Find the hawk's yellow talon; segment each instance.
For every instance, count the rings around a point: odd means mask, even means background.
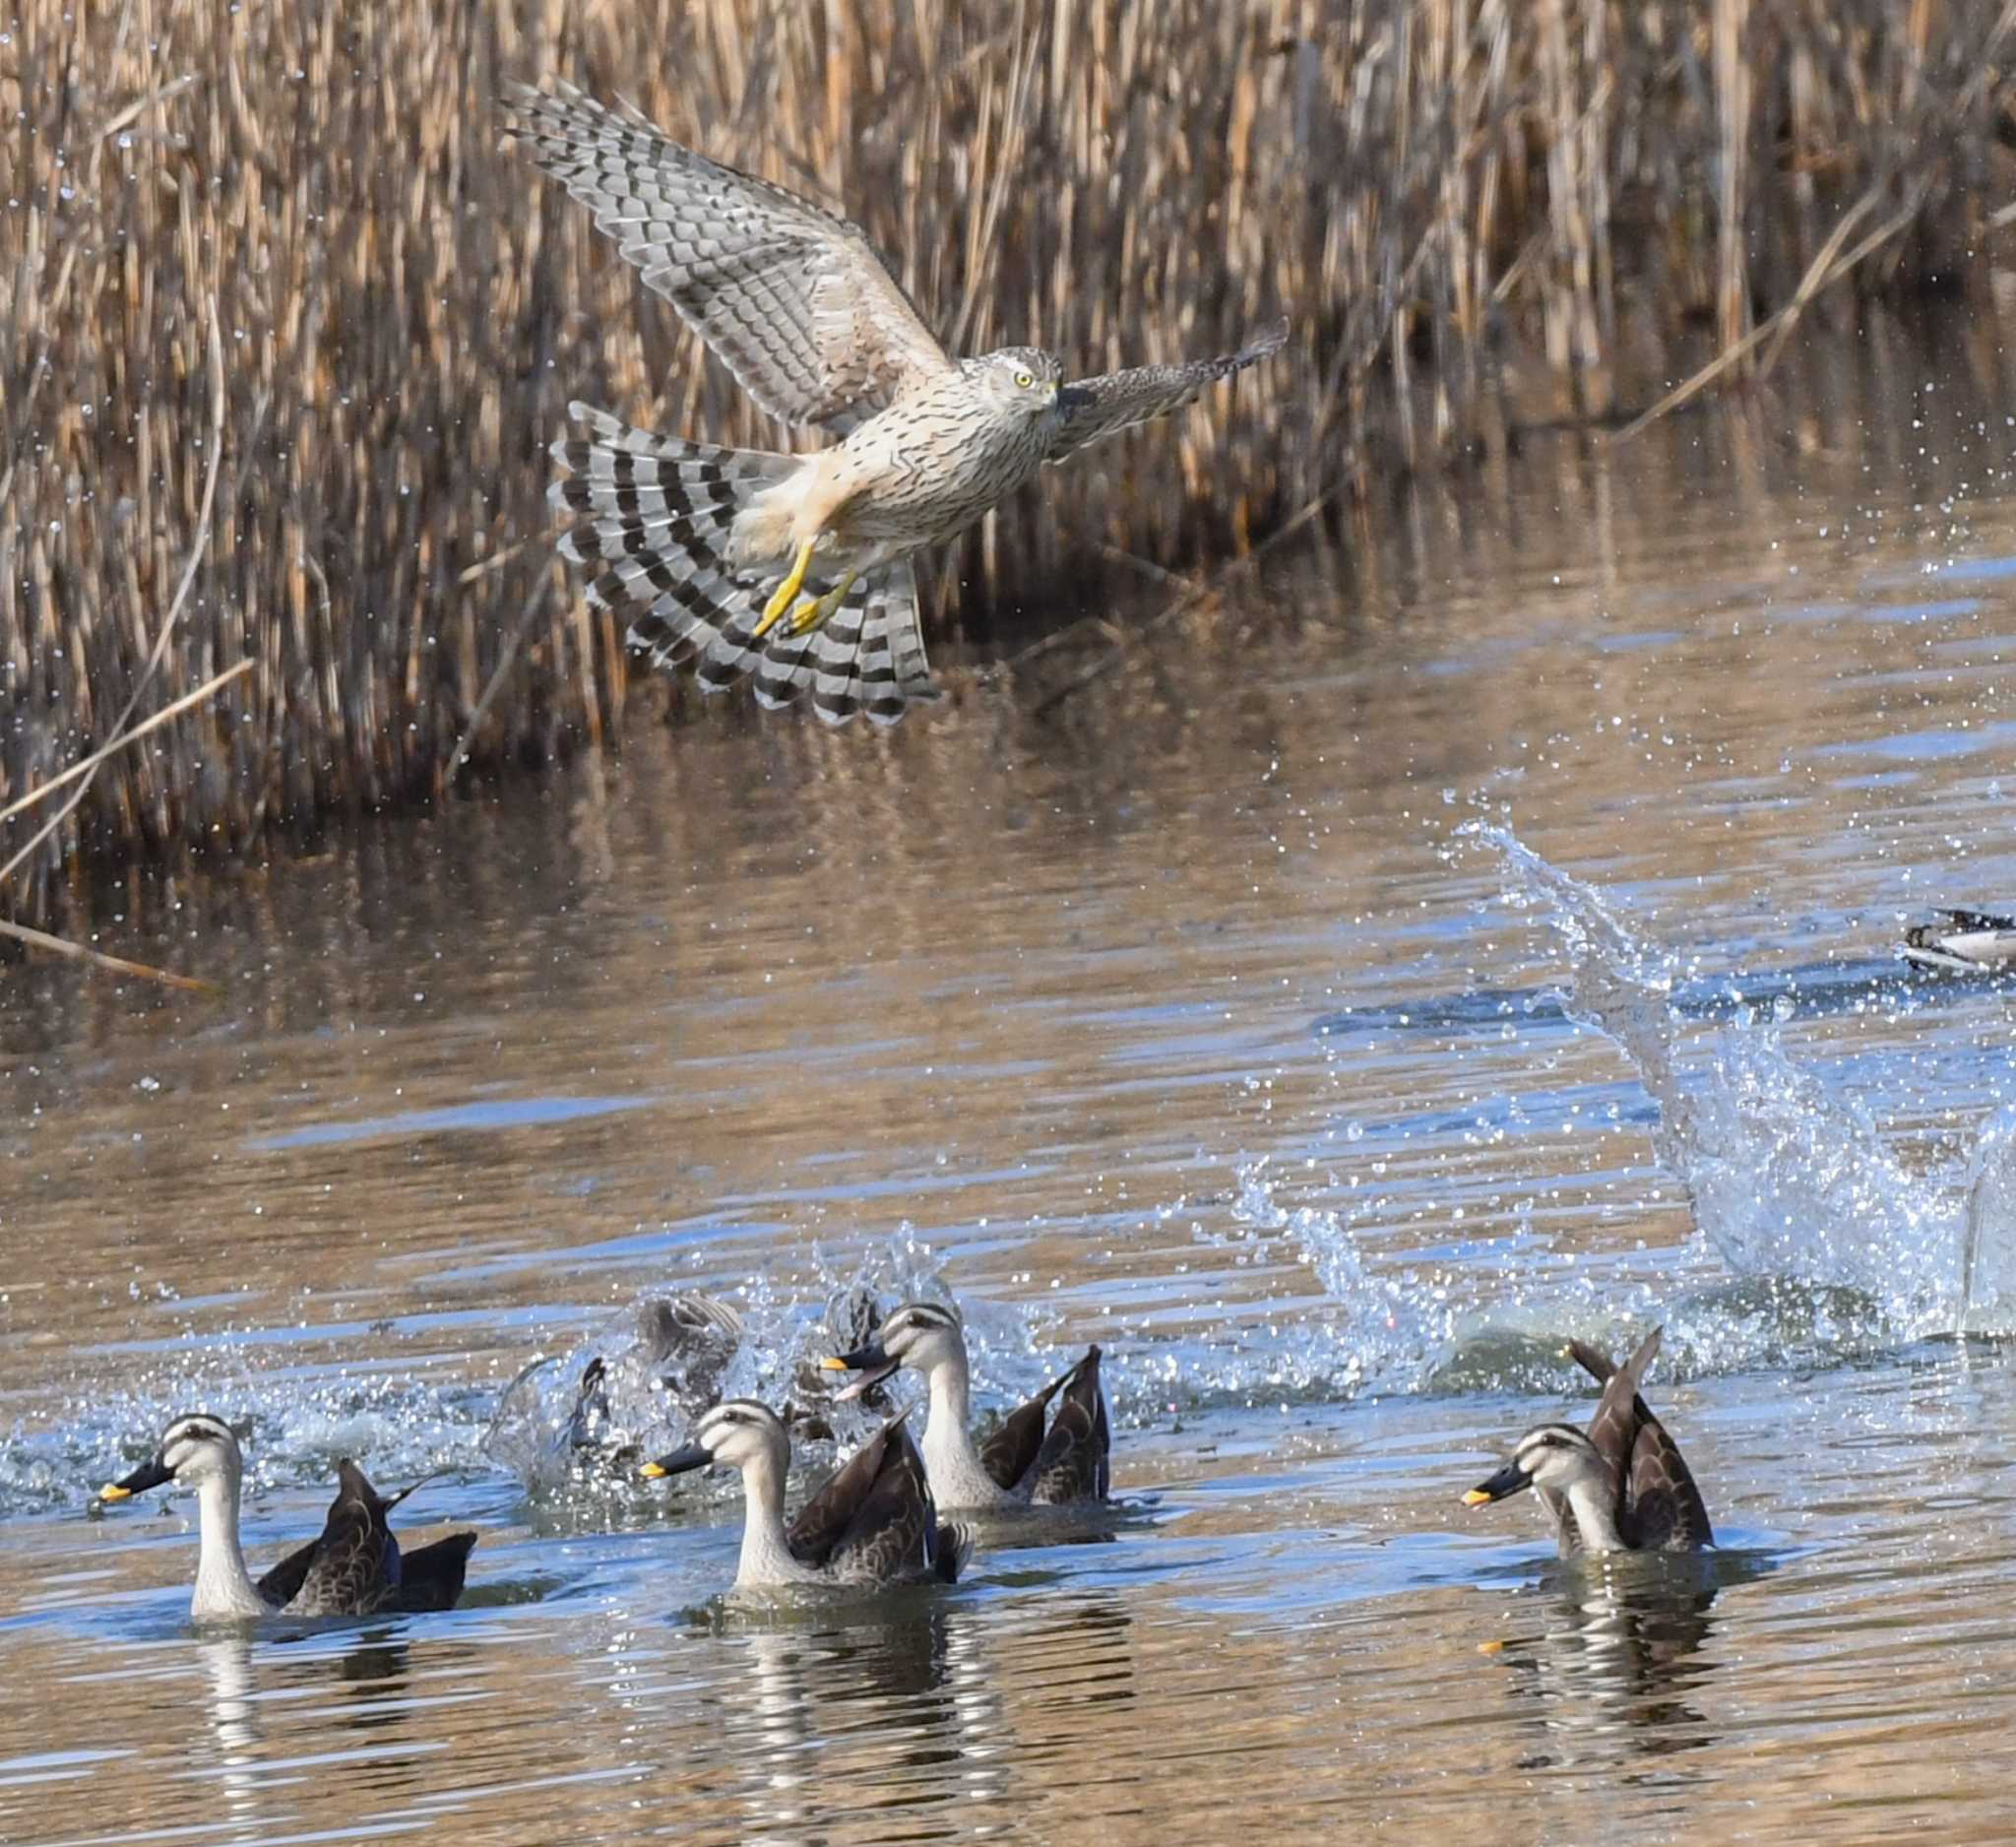
[[[767,603],[761,619],[754,629],[752,638],[761,638],[791,608],[802,587],[813,552],[815,539],[808,539],[800,544],[791,570]]]
[[[796,634],[817,627],[829,619],[841,606],[856,579],[857,573],[850,570],[836,587],[817,599],[800,599],[788,619],[789,632]]]

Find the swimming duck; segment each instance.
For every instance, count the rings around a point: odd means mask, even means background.
[[[1587,1433],[1563,1423],[1540,1426],[1522,1436],[1508,1465],[1463,1497],[1466,1505],[1484,1505],[1533,1487],[1556,1524],[1559,1556],[1625,1551],[1698,1551],[1715,1543],[1703,1500],[1675,1442],[1638,1395],[1644,1375],[1659,1349],[1663,1330],[1655,1328],[1621,1369],[1601,1351],[1575,1340],[1568,1351],[1605,1388]]]
[[[991,1510],[1105,1499],[1109,1485],[1109,1426],[1100,1380],[1101,1350],[1094,1345],[1077,1365],[1008,1416],[983,1444],[976,1446],[969,1430],[971,1369],[959,1311],[932,1303],[911,1302],[894,1310],[866,1343],[824,1362],[827,1369],[858,1371],[862,1376],[837,1396],[847,1400],[880,1383],[906,1365],[926,1375],[930,1416],[920,1444],[932,1494],[946,1511]],[[1045,1418],[1055,1400],[1055,1417]]]
[[[385,1517],[412,1489],[383,1498],[348,1458],[338,1463],[339,1491],[320,1537],[284,1558],[255,1582],[249,1575],[240,1547],[239,1520],[243,1460],[237,1436],[218,1418],[200,1414],[178,1418],[165,1429],[154,1458],[98,1492],[100,1501],[115,1502],[170,1482],[196,1490],[199,1509],[199,1562],[190,1612],[196,1622],[274,1616],[325,1617],[448,1610],[459,1600],[475,1532],[460,1532],[403,1554]]]
[[[784,1424],[770,1408],[751,1399],[732,1399],[715,1407],[698,1419],[688,1444],[643,1467],[645,1477],[657,1479],[710,1466],[737,1467],[742,1477],[746,1515],[734,1590],[743,1592],[804,1587],[867,1589],[906,1583],[956,1580],[971,1551],[967,1529],[940,1521],[926,1482],[924,1468],[899,1413],[839,1469],[787,1527],[783,1510],[790,1445]]]
[[[2016,918],[1962,909],[1943,909],[1937,914],[1944,922],[1908,927],[1900,954],[1913,966],[1923,970],[1976,976],[2016,971]]]

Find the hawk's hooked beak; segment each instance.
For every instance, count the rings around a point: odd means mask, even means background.
[[[104,1485],[98,1492],[97,1498],[104,1502],[116,1502],[173,1480],[173,1472],[162,1465],[161,1455],[158,1454],[118,1481]]]
[[[706,1447],[698,1442],[691,1442],[661,1458],[643,1464],[639,1473],[646,1479],[659,1479],[696,1470],[707,1466],[714,1460]]]
[[[1058,412],[1067,417],[1092,406],[1095,401],[1094,393],[1080,387],[1065,385],[1059,385],[1055,397],[1055,405]]]
[[[1509,1463],[1494,1475],[1463,1496],[1464,1505],[1475,1506],[1490,1503],[1520,1493],[1532,1485],[1532,1477],[1515,1463]]]
[[[900,1368],[901,1362],[890,1357],[877,1342],[872,1341],[846,1354],[830,1357],[820,1362],[823,1369],[855,1371],[863,1374],[835,1394],[835,1403],[854,1400],[896,1373]]]

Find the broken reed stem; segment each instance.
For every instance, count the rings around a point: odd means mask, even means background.
[[[1738,366],[1760,344],[1772,343],[1759,368],[1759,376],[1768,373],[1800,315],[1817,295],[1912,224],[1923,200],[1917,189],[1898,212],[1842,257],[1838,253],[1848,234],[1877,202],[1875,193],[1866,194],[1840,220],[1833,234],[1808,268],[1792,299],[1609,438],[1614,445],[1626,442],[1699,394],[1727,372]]]
[[[93,753],[0,810],[0,825],[31,808],[70,782],[93,773],[101,762],[206,699],[258,665],[249,658],[216,675],[212,679],[149,717]],[[14,866],[12,861],[7,868],[0,868],[0,875]]]
[[[187,991],[217,992],[213,983],[112,955],[63,937],[0,918],[0,936],[68,959],[82,961],[106,972],[140,978]]]

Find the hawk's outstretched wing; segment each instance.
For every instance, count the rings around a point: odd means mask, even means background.
[[[1288,323],[1283,319],[1254,334],[1240,350],[1228,355],[1171,365],[1150,365],[1077,381],[1066,386],[1065,404],[1072,405],[1051,445],[1047,459],[1055,463],[1089,443],[1123,428],[1166,414],[1193,402],[1212,383],[1234,374],[1281,349],[1287,339]]]
[[[764,411],[788,420],[844,430],[888,403],[905,381],[951,370],[953,364],[858,226],[766,181],[717,163],[668,140],[634,111],[619,115],[567,84],[550,94],[513,83],[504,92],[517,134],[536,163],[594,211],[597,224],[717,352]]]

